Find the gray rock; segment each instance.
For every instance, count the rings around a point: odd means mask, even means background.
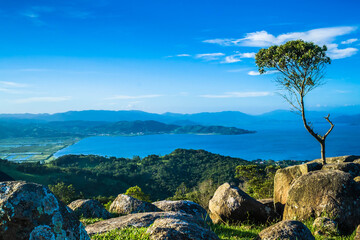
[[[317,218],[316,218],[313,224],[313,229],[314,227],[315,234],[319,235],[330,236],[336,236],[340,234],[338,228],[338,224],[334,221],[332,219],[325,217],[319,217]]]
[[[259,233],[259,239],[264,240],[276,240],[280,239],[295,240],[315,240],[314,236],[313,236],[308,228],[302,223],[298,221],[292,221],[286,220],[280,222],[265,229]]]
[[[205,209],[198,204],[191,201],[184,200],[174,201],[169,201],[166,200],[162,201],[154,202],[153,204],[160,209],[166,212],[172,211],[177,212],[185,213],[196,216],[202,219],[206,219],[208,215]]]
[[[192,222],[196,224],[201,226],[205,226],[205,222],[198,218],[191,215],[178,212],[148,212],[146,213],[137,213],[110,219],[98,222],[87,226],[86,229],[87,232],[90,236],[96,234],[105,233],[116,229],[120,229],[128,227],[134,227],[138,228],[141,227],[148,227],[153,224],[156,219],[162,218],[162,219],[166,218],[170,218],[182,220],[189,222]]]
[[[214,194],[213,198],[209,202],[210,216],[214,223],[224,222],[227,223],[238,223],[248,221],[255,223],[264,223],[270,220],[273,220],[276,215],[271,208],[267,207],[261,203],[257,201],[244,192],[238,188],[226,183],[218,188]]]
[[[62,202],[58,200],[48,188],[38,184],[21,181],[13,181],[9,182],[0,182],[0,239],[3,240],[17,239],[15,240],[55,239],[82,240],[90,240],[84,228],[72,211],[67,208]]]
[[[218,240],[219,238],[213,232],[206,228],[202,227],[195,223],[184,220],[172,218],[158,218],[153,224],[146,232],[150,235],[150,239],[155,240]]]
[[[360,156],[352,155],[347,155],[345,156],[331,157],[327,157],[326,160],[327,164],[331,164],[347,162],[355,162],[360,161]],[[322,159],[316,159],[312,161],[309,163],[314,162],[322,162]]]
[[[288,167],[281,169],[277,170],[274,179],[274,205],[277,213],[281,215],[283,214],[284,207],[287,200],[289,190],[292,183],[299,177],[312,171],[320,170],[322,168],[322,164],[317,162],[311,162],[309,163]]]
[[[144,212],[160,212],[163,211],[154,205],[148,202],[142,201],[127,195],[121,194],[120,193],[110,206],[109,211],[114,213],[123,214],[139,213]]]
[[[354,181],[351,174],[336,170],[330,171],[319,171],[311,172],[298,178],[292,185],[288,194],[288,199],[286,203],[283,218],[288,219],[306,220],[310,218],[316,218],[324,215],[325,214],[338,223],[340,232],[345,234],[352,233],[360,223],[360,201],[359,197],[360,193],[360,184]]]
[[[349,162],[345,162],[343,163],[327,164],[322,167],[323,172],[324,171],[333,170],[339,170],[341,171],[350,173],[354,178],[358,176],[360,176],[360,164],[356,163]]]
[[[90,199],[81,199],[71,202],[68,206],[69,208],[73,210],[75,214],[79,217],[92,218],[101,218],[106,219],[110,218],[110,214],[103,206],[99,201]]]

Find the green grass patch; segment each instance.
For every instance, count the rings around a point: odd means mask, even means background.
[[[147,228],[123,228],[125,229],[121,229],[113,230],[109,232],[102,234],[98,234],[91,236],[91,240],[148,240],[150,239],[148,234],[146,234]]]

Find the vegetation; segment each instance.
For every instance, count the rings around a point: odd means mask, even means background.
[[[133,121],[107,122],[77,121],[55,122],[44,122],[12,121],[0,121],[0,139],[26,137],[42,138],[61,137],[83,137],[101,135],[133,135],[156,134],[172,133],[181,134],[197,133],[204,134],[218,134],[235,135],[249,133],[253,133],[253,132],[233,127],[213,126],[206,126],[196,125],[182,126],[162,123],[157,121]]]
[[[263,225],[245,224],[238,225],[216,224],[211,224],[209,227],[222,240],[244,240],[255,239],[261,231],[272,224]],[[108,240],[127,239],[136,240],[145,239],[149,239],[149,237],[146,233],[147,228],[126,228],[121,230],[114,230],[108,233],[104,234],[99,234],[90,238],[93,240]],[[312,226],[314,220],[310,220],[303,223],[310,229],[316,240],[324,240],[328,239],[339,240],[350,240],[354,239],[355,232],[348,236],[339,236],[329,237],[314,235],[314,230]]]
[[[152,200],[162,200],[173,196],[181,183],[186,183],[187,188],[192,189],[202,182],[211,179],[214,185],[226,182],[231,182],[238,185],[239,181],[235,176],[235,171],[236,166],[244,164],[249,164],[249,162],[241,159],[228,157],[217,154],[213,154],[203,150],[190,150],[178,149],[165,156],[151,155],[142,159],[135,157],[131,159],[125,158],[105,157],[89,155],[69,155],[61,157],[47,164],[31,163],[16,164],[8,161],[0,161],[0,170],[16,180],[24,180],[39,183],[45,185],[55,185],[62,181],[66,186],[72,184],[78,195],[81,191],[86,198],[94,198],[100,195],[99,199],[102,203],[106,203],[111,200],[120,193],[124,193],[126,190],[135,185],[139,186],[143,192],[150,194]]]
[[[305,129],[321,144],[321,157],[324,164],[326,164],[325,149],[325,142],[326,138],[330,133],[334,127],[333,123],[329,120],[330,114],[324,118],[330,123],[330,129],[323,135],[315,132],[311,123],[307,121],[306,116],[304,99],[307,94],[314,89],[323,84],[324,73],[326,65],[331,63],[330,58],[326,56],[327,47],[325,45],[321,47],[311,42],[305,42],[302,40],[293,40],[279,46],[272,46],[267,49],[261,49],[256,55],[256,61],[260,74],[264,73],[268,70],[277,70],[280,74],[276,80],[277,84],[286,92],[282,95],[287,102],[301,115]]]
[[[121,229],[113,230],[109,232],[101,234],[97,234],[91,237],[92,240],[146,240],[150,239],[148,234],[146,234],[146,232],[147,228],[123,228],[125,229]]]
[[[53,192],[55,196],[63,202],[63,203],[68,204],[77,199],[83,198],[82,197],[80,192],[80,194],[76,194],[75,190],[72,184],[68,185],[67,186],[64,182],[60,182],[55,185],[50,185],[48,186],[51,192],[52,191]]]
[[[273,197],[274,183],[274,178],[276,170],[280,168],[279,166],[269,165],[266,166],[262,165],[241,165],[236,167],[236,177],[239,178],[241,185],[245,192],[246,192],[251,196],[256,199],[269,198]]]
[[[124,194],[140,200],[150,202],[150,196],[144,193],[140,187],[136,186],[128,188]]]

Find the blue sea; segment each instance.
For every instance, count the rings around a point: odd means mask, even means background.
[[[135,156],[145,157],[151,154],[165,155],[170,153],[177,148],[192,149],[203,149],[210,152],[233,157],[237,157],[248,160],[262,159],[283,160],[309,160],[320,158],[320,144],[302,128],[292,128],[286,128],[257,130],[255,134],[231,135],[210,135],[176,134],[148,135],[140,136],[102,136],[85,138],[77,143],[61,150],[54,155],[57,157],[68,154],[92,154],[106,156],[124,157],[131,158]],[[360,155],[360,126],[337,125],[328,137],[326,141],[326,149],[327,157],[345,155]]]

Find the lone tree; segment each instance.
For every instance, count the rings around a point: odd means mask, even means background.
[[[326,164],[325,149],[325,141],[327,137],[333,129],[335,125],[329,120],[330,114],[324,117],[330,124],[329,130],[323,135],[315,132],[311,123],[307,121],[304,100],[305,96],[312,90],[323,84],[323,79],[326,65],[331,63],[331,59],[326,56],[327,47],[325,45],[321,47],[311,42],[306,42],[302,40],[295,40],[293,41],[289,41],[282,45],[278,46],[272,46],[266,49],[259,50],[255,57],[259,72],[261,75],[267,71],[276,70],[280,73],[278,77],[275,81],[283,91],[282,95],[287,102],[292,106],[292,110],[297,112],[302,118],[305,129],[321,144],[321,157],[324,165]]]

